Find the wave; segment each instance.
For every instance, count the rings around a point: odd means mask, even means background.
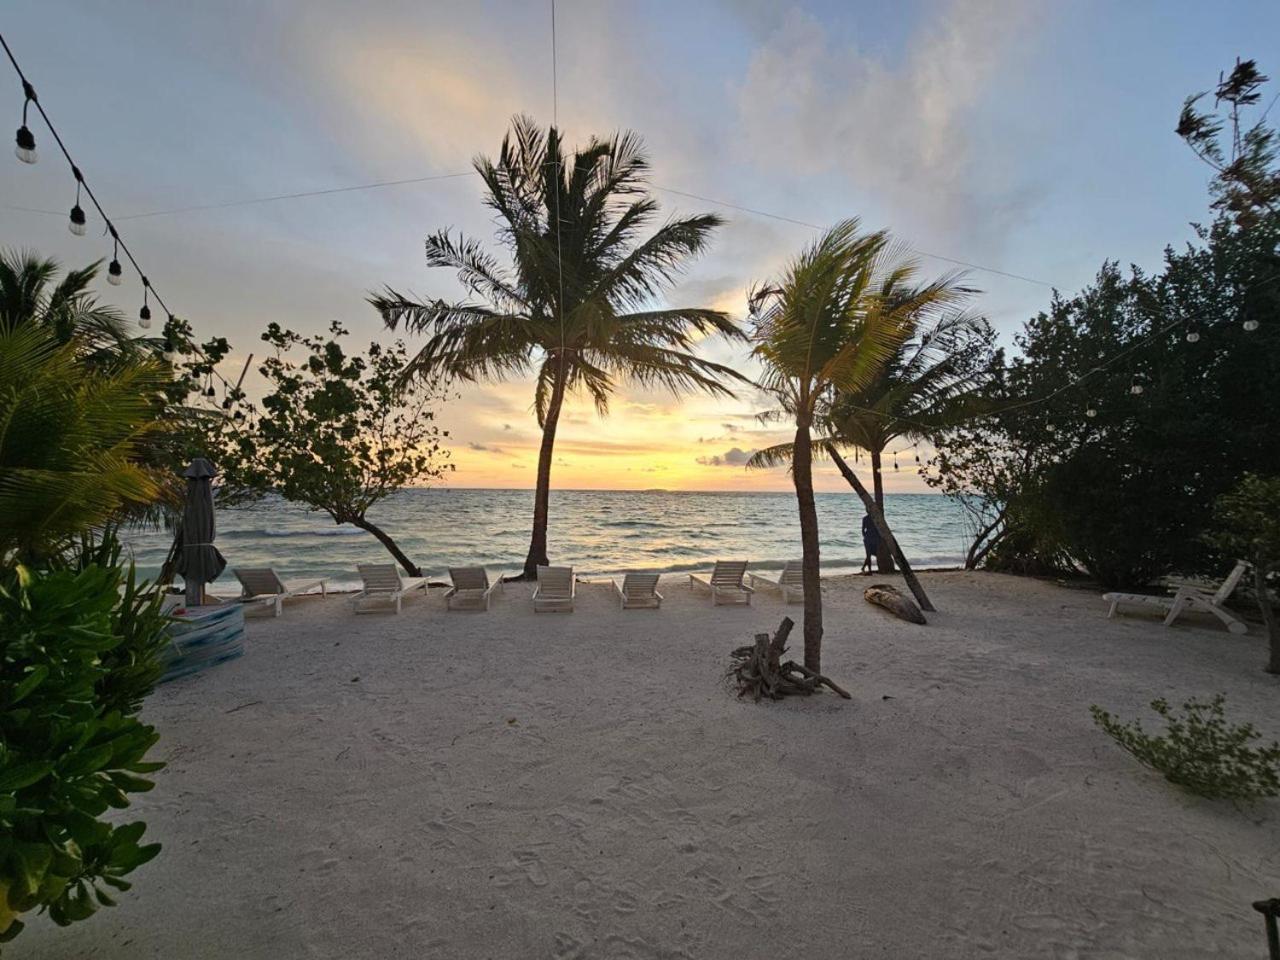
[[[295,537],[368,536],[367,531],[352,527],[336,527],[302,530],[282,528],[268,528],[253,530],[234,530],[221,532],[217,535],[221,539],[255,539],[265,537],[274,538]]]

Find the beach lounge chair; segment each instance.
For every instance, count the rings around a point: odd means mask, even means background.
[[[233,572],[241,584],[242,592],[238,600],[244,604],[254,604],[272,608],[274,616],[281,617],[284,600],[304,594],[318,587],[322,596],[327,596],[327,579],[323,578],[307,582],[285,584],[272,568],[235,568]]]
[[[502,588],[503,576],[499,575],[494,581],[490,581],[486,569],[482,566],[449,568],[449,573],[453,585],[445,595],[447,609],[452,610],[468,609],[473,610],[488,610],[493,592]]]
[[[575,590],[575,581],[572,567],[560,566],[537,566],[538,583],[532,596],[535,612],[572,612],[574,608]]]
[[[786,604],[803,602],[804,597],[801,560],[787,561],[777,580],[760,574],[748,574],[751,585],[756,588],[763,588],[780,592]]]
[[[709,578],[696,574],[690,574],[690,589],[706,589],[711,593],[714,605],[727,604],[750,604],[753,589],[744,582],[746,574],[747,561],[717,561]]]
[[[1177,586],[1171,596],[1156,596],[1120,593],[1106,593],[1102,598],[1109,603],[1108,618],[1114,617],[1120,604],[1130,604],[1154,607],[1168,611],[1163,623],[1167,627],[1173,624],[1185,609],[1197,610],[1215,615],[1232,634],[1246,634],[1248,629],[1246,624],[1225,609],[1223,605],[1233,592],[1246,571],[1248,564],[1242,560],[1237,562],[1229,575],[1214,592],[1201,586],[1185,583]]]
[[[655,609],[660,608],[663,598],[657,589],[659,574],[627,573],[622,581],[612,578],[611,583],[623,610],[645,608]]]
[[[401,578],[399,570],[395,564],[358,564],[357,569],[363,584],[362,590],[350,599],[355,613],[368,612],[373,604],[392,604],[397,614],[401,612],[402,598],[411,591],[426,587],[426,578]]]

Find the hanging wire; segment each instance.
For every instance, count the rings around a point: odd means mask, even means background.
[[[556,132],[556,138],[555,201],[557,268],[559,288],[559,315],[561,339],[560,350],[560,377],[563,378],[567,372],[565,368],[567,344],[564,311],[564,287],[561,239],[562,227],[560,196],[563,176],[562,165],[563,150],[558,122],[558,66],[556,20],[556,0],[550,0],[552,73],[553,126]]]
[[[144,285],[144,304],[140,314],[140,326],[147,328],[150,324],[149,298],[153,298],[170,319],[174,319],[174,314],[151,284],[125,240],[121,237],[71,155],[66,145],[36,94],[35,90],[18,63],[4,36],[0,33],[0,45],[21,81],[26,99],[24,106],[24,127],[26,104],[34,104],[43,121],[70,167],[77,184],[76,206],[72,209],[71,222],[72,229],[77,225],[76,211],[80,211],[80,219],[83,224],[83,212],[79,206],[81,189],[88,198],[105,224],[118,252],[122,250]],[[194,341],[188,343],[193,352],[207,363],[208,358]],[[229,387],[226,380],[215,369],[212,374]]]

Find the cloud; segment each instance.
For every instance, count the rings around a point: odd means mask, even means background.
[[[490,446],[474,442],[468,442],[468,448],[475,451],[483,452],[487,452],[500,455],[506,452],[500,448],[495,446]]]
[[[824,26],[810,14],[794,8],[757,49],[738,92],[740,136],[745,152],[765,168],[784,167],[800,175],[840,174],[866,196],[885,201],[894,211],[909,209],[918,223],[945,228],[981,220],[976,213],[998,206],[1005,215],[1021,206],[1009,198],[1020,191],[989,166],[995,151],[985,153],[976,120],[983,103],[1017,68],[1014,58],[1026,52],[1040,4],[1024,0],[950,0],[925,18],[900,59],[891,59],[873,51],[832,43]]]
[[[756,451],[746,451],[734,446],[723,454],[697,458],[696,462],[702,465],[715,467],[726,466],[744,466]]]

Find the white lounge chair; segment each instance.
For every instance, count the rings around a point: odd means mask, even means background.
[[[1218,588],[1212,592],[1200,586],[1185,583],[1176,587],[1175,592],[1170,596],[1157,596],[1121,593],[1107,593],[1102,598],[1109,603],[1108,618],[1114,617],[1120,604],[1131,604],[1151,606],[1166,610],[1167,614],[1163,622],[1166,627],[1171,626],[1185,609],[1204,611],[1215,616],[1234,634],[1246,634],[1248,629],[1246,624],[1225,609],[1223,605],[1233,592],[1246,571],[1248,564],[1242,560],[1237,562],[1231,572]]]
[[[491,583],[486,570],[483,566],[449,568],[449,573],[453,585],[445,594],[447,609],[452,610],[468,609],[473,610],[488,610],[493,592],[502,589],[503,579],[501,574]]]
[[[690,574],[690,589],[707,589],[711,594],[714,605],[727,604],[750,604],[753,589],[744,583],[748,561],[717,561],[709,578],[696,574]]]
[[[562,566],[537,566],[538,583],[532,597],[535,612],[573,612],[576,586],[572,567]]]
[[[358,564],[357,569],[363,584],[362,590],[350,599],[355,613],[369,612],[370,606],[374,604],[392,604],[397,614],[401,612],[402,598],[411,591],[426,587],[426,578],[401,578],[398,567],[393,564]]]
[[[802,563],[798,560],[786,561],[779,576],[776,580],[764,575],[752,573],[748,575],[751,586],[758,588],[763,588],[780,592],[786,604],[803,602],[804,596],[802,570]]]
[[[282,615],[283,601],[310,592],[318,587],[322,596],[327,596],[327,578],[304,582],[284,583],[272,568],[235,568],[233,572],[241,584],[242,592],[238,600],[242,603],[259,605],[273,609],[273,615],[278,617]]]
[[[627,573],[622,581],[612,578],[611,583],[620,603],[621,609],[660,608],[663,598],[657,589],[659,574]]]

